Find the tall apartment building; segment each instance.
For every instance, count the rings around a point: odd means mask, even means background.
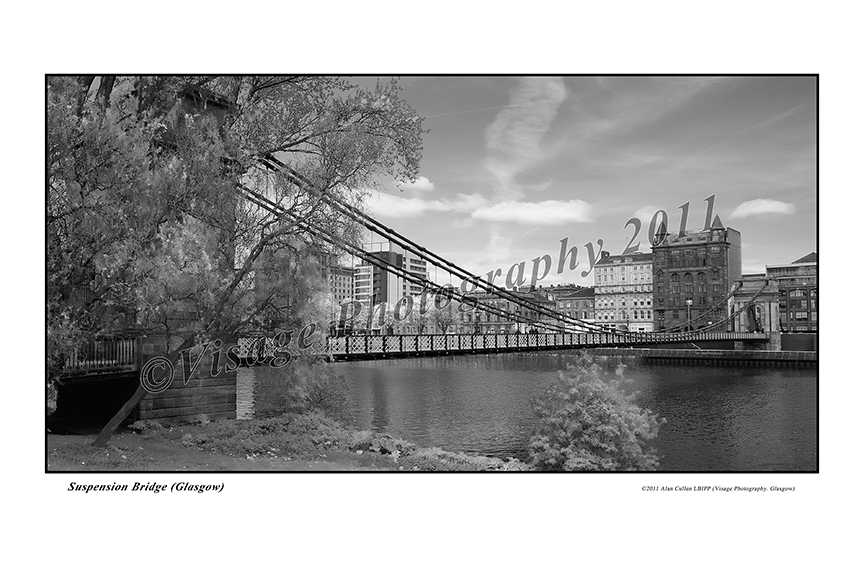
[[[698,318],[726,298],[731,288],[742,277],[741,236],[738,230],[723,227],[719,218],[715,218],[712,228],[706,231],[688,232],[681,236],[667,234],[653,250],[653,262],[654,274],[653,285],[655,330],[678,328],[686,330],[706,327],[725,317],[727,308],[723,305],[703,318]],[[727,325],[718,325],[718,330],[729,330]]]
[[[817,254],[812,252],[806,256],[790,264],[766,266],[766,274],[777,282],[779,294],[780,331],[816,331],[818,327],[817,273],[818,269]]]
[[[415,308],[419,307],[419,298],[423,290],[422,285],[411,282],[378,266],[370,264],[364,264],[354,267],[353,272],[353,299],[362,305],[363,317],[367,318],[371,309],[380,304],[387,304],[387,310],[391,312],[397,303],[405,296],[411,296],[415,301]],[[394,267],[402,269],[421,279],[427,279],[427,265],[426,261],[413,255],[396,252],[392,250],[368,252],[371,256],[388,263]],[[373,323],[377,326],[377,314]],[[377,327],[372,330],[377,331],[381,327]]]
[[[372,270],[371,281],[371,290],[372,306],[384,302],[394,306],[403,296],[410,295],[415,298],[422,293],[423,289],[422,285],[410,282],[406,279],[396,275],[376,266],[371,266]],[[400,268],[421,279],[427,279],[427,265],[426,261],[413,255],[388,250],[384,251],[370,252],[371,255],[388,263],[393,267]]]
[[[362,265],[354,267],[353,290],[353,299],[361,303],[364,307],[368,307],[372,299],[372,288],[373,266],[369,265]]]
[[[636,332],[649,332],[653,330],[652,306],[653,268],[653,254],[637,253],[613,256],[603,250],[601,259],[595,264],[594,273],[595,286],[594,291],[594,315],[597,324],[607,327]]]

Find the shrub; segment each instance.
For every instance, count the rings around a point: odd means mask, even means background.
[[[586,471],[643,471],[656,469],[660,461],[648,443],[656,436],[663,419],[659,419],[649,410],[640,408],[635,404],[633,395],[627,395],[621,387],[628,382],[623,378],[624,366],[619,366],[613,378],[609,379],[587,354],[583,354],[576,365],[559,374],[559,380],[540,397],[534,400],[533,407],[538,423],[530,443],[530,462],[540,470]]]
[[[343,423],[350,423],[352,419],[344,377],[333,377],[323,361],[300,357],[287,366],[278,369],[270,368],[254,369],[256,381],[254,405],[256,418],[318,412]]]

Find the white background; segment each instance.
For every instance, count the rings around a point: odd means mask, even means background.
[[[860,235],[861,100],[859,19],[838,3],[751,2],[716,3],[670,2],[554,3],[483,4],[476,8],[464,1],[411,6],[395,2],[329,2],[318,8],[282,3],[276,7],[250,2],[226,4],[81,2],[5,9],[3,105],[6,130],[2,145],[6,180],[4,315],[3,521],[6,564],[29,572],[88,573],[254,573],[282,569],[294,573],[535,573],[558,572],[699,574],[710,573],[846,573],[851,566],[860,509],[858,462],[861,363],[853,352]],[[820,73],[820,365],[819,474],[438,475],[426,474],[61,475],[44,473],[44,77],[45,73],[188,73],[235,72],[386,73]],[[69,482],[178,481],[228,483],[222,495],[66,492]],[[645,493],[642,485],[795,485],[795,493]]]

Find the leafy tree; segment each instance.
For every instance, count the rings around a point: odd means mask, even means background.
[[[458,303],[450,302],[446,307],[439,309],[434,307],[428,312],[428,316],[435,328],[437,333],[443,334],[447,332],[450,328],[456,324],[457,316],[458,313],[455,309]]]
[[[86,340],[127,331],[165,334],[170,344],[165,355],[174,360],[179,351],[203,340],[294,327],[325,318],[313,295],[322,288],[312,256],[325,249],[320,239],[304,231],[304,225],[322,226],[340,241],[356,239],[357,226],[324,203],[319,192],[324,190],[356,206],[385,177],[412,181],[418,175],[422,131],[420,118],[399,96],[396,82],[363,89],[336,77],[134,77],[49,77],[47,104],[48,189],[46,218],[48,246],[48,375],[56,379],[68,354]],[[278,216],[237,195],[241,185],[260,192],[273,202],[289,210],[293,217]],[[101,444],[146,393],[141,387],[96,440]],[[312,185],[306,186],[282,172],[263,169],[261,161],[269,158],[280,161],[304,176]]]
[[[558,375],[560,380],[534,401],[533,410],[539,422],[530,442],[530,463],[541,470],[574,471],[647,471],[656,469],[659,463],[656,453],[649,445],[664,420],[656,417],[651,411],[637,406],[632,395],[627,395],[622,388],[625,383],[623,365],[618,368],[613,379],[607,381],[599,365],[593,363],[587,354],[583,354],[575,365]]]

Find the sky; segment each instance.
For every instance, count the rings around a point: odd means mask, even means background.
[[[550,77],[490,76],[430,77],[401,77],[402,95],[424,120],[425,136],[420,176],[415,183],[386,184],[369,199],[368,209],[384,223],[477,275],[501,267],[505,276],[512,265],[526,260],[526,277],[531,276],[532,260],[549,253],[553,270],[539,284],[570,283],[593,286],[593,275],[580,276],[590,268],[586,242],[616,255],[640,241],[639,251],[650,252],[647,230],[656,211],[666,211],[670,230],[679,230],[683,204],[688,203],[687,230],[702,230],[710,196],[714,196],[713,213],[727,226],[741,231],[743,273],[764,273],[766,264],[788,263],[816,250],[816,80],[812,77],[753,76],[609,77],[581,76]],[[557,273],[561,239],[578,248],[578,268]],[[629,245],[637,226],[626,222],[635,216],[641,223],[639,234]]]

